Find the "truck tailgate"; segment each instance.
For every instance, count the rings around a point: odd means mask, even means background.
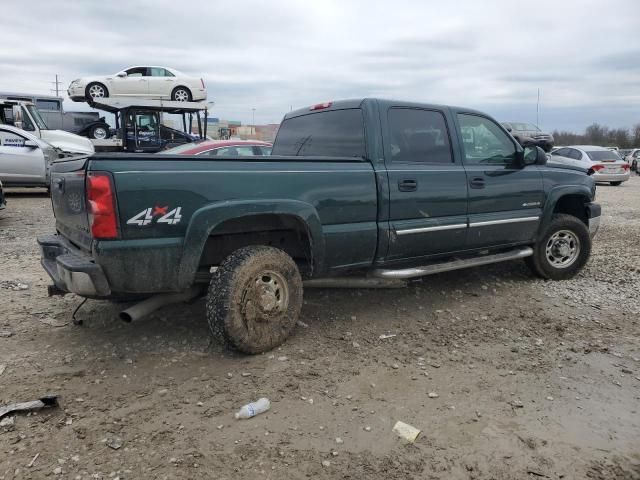
[[[85,183],[88,157],[75,157],[70,159],[55,161],[52,166],[51,181],[51,197],[53,210],[56,218],[56,229],[63,236],[77,246],[86,251],[90,251],[92,239],[90,233],[86,204]]]

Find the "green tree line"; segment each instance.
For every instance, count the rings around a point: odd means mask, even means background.
[[[593,123],[586,128],[584,134],[577,134],[572,132],[553,130],[554,144],[559,146],[572,145],[586,145],[611,146],[616,146],[622,149],[627,148],[640,148],[640,123],[629,129],[619,128],[613,129],[597,123]]]

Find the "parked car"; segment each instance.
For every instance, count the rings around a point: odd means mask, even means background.
[[[537,126],[531,123],[509,122],[503,122],[502,125],[507,129],[520,145],[524,146],[534,145],[539,146],[546,152],[550,152],[554,145],[554,139],[552,135],[544,132]]]
[[[89,134],[101,124],[106,124],[104,117],[100,117],[99,112],[69,112],[64,110],[63,102],[63,98],[55,96],[13,92],[0,92],[0,98],[11,100],[17,100],[34,104],[48,127],[54,130],[61,130],[93,138]]]
[[[198,142],[182,145],[160,152],[161,154],[176,155],[194,155],[225,156],[233,157],[242,156],[259,156],[270,155],[272,144],[266,142],[251,140],[206,140]]]
[[[586,264],[600,219],[600,206],[594,202],[595,182],[583,169],[564,166],[546,167],[547,157],[541,147],[522,148],[494,119],[480,112],[468,109],[369,98],[325,103],[288,113],[280,126],[271,155],[258,159],[245,157],[185,158],[163,155],[105,154],[54,162],[52,178],[52,202],[58,234],[39,237],[43,266],[53,280],[49,294],[75,293],[91,298],[117,298],[133,294],[157,296],[121,313],[122,320],[137,319],[164,304],[196,297],[208,286],[206,314],[212,333],[245,353],[259,353],[280,345],[294,329],[302,305],[303,281],[351,274],[389,279],[403,279],[525,257],[534,274],[554,280],[571,278]]]
[[[575,146],[565,147],[551,153],[551,161],[555,163],[561,163],[585,168],[589,172],[596,182],[608,182],[614,186],[618,186],[623,182],[628,180],[630,176],[630,166],[626,161],[622,160],[616,151],[602,147],[585,145],[587,146]]]
[[[0,124],[11,125],[30,133],[48,143],[59,150],[60,155],[65,155],[90,154],[94,153],[94,148],[89,139],[66,131],[50,129],[45,122],[40,113],[33,103],[15,100],[0,99]]]
[[[640,173],[638,166],[640,162],[640,148],[633,149],[629,149],[624,158],[626,162],[630,165],[631,170]]]
[[[157,66],[134,66],[121,71],[113,75],[85,77],[73,80],[68,88],[68,95],[74,101],[84,102],[96,98],[102,98],[112,96],[135,96],[140,97],[149,96],[165,98],[175,101],[198,101],[207,99],[207,92],[203,79],[190,77],[172,68]]]
[[[41,187],[49,187],[50,168],[53,161],[58,158],[58,153],[55,148],[33,135],[19,128],[7,125],[0,125],[0,181],[6,186]]]
[[[4,209],[6,206],[6,199],[4,194],[3,185],[1,181],[0,182],[0,210]]]

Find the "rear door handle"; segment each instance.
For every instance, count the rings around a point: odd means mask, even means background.
[[[480,189],[484,188],[485,186],[485,182],[484,178],[480,177],[475,177],[471,179],[470,178],[469,184],[471,188]]]
[[[418,183],[415,179],[404,179],[398,181],[398,187],[399,191],[406,192],[416,191]]]

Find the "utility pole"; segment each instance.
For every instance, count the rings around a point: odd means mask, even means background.
[[[536,115],[536,126],[540,127],[539,126],[539,112],[540,94],[540,90],[538,87],[537,92],[537,96]]]
[[[59,96],[59,86],[63,82],[59,81],[58,73],[55,76],[55,82],[50,82],[55,85],[54,86],[55,88],[50,90],[53,92],[55,92],[56,96]]]
[[[252,108],[252,124],[255,128],[255,114],[256,108]]]

